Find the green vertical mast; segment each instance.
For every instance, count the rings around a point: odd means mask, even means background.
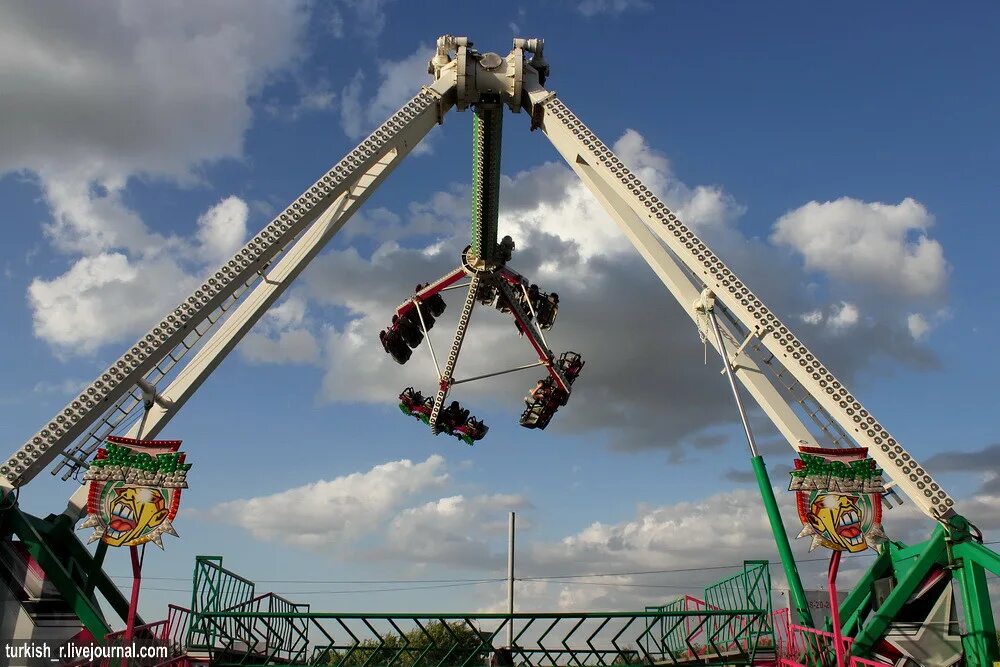
[[[473,160],[471,226],[471,255],[487,261],[494,261],[496,252],[499,199],[501,142],[503,106],[500,102],[483,102],[475,104],[473,119]]]

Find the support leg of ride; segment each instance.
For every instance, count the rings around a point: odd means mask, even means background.
[[[717,342],[717,346],[724,363],[724,368],[741,420],[751,455],[751,462],[789,587],[789,594],[798,613],[800,624],[810,628],[815,627],[813,621],[777,503],[766,469],[763,458],[758,451],[748,417],[742,401],[721,329],[713,309],[706,306],[705,312],[711,322]]]
[[[840,610],[836,582],[842,551],[836,550],[831,553],[831,557],[828,569],[828,590],[831,613],[831,621],[834,638],[834,645],[837,667],[846,667],[846,649],[841,629]]]
[[[997,631],[990,600],[990,595],[986,578],[986,566],[995,574],[1000,574],[1000,556],[975,542],[965,542],[955,546],[955,555],[960,558],[961,564],[954,572],[961,590],[963,608],[965,620],[965,633],[962,640],[965,664],[971,667],[989,667],[1000,660],[1000,648],[997,641]]]
[[[139,547],[135,546],[129,546],[133,578],[129,609],[124,636],[123,645],[126,646],[132,644],[141,582],[141,572],[142,560],[139,553]],[[127,665],[127,658],[123,658],[123,667]]]
[[[875,581],[892,573],[892,558],[890,548],[885,546],[872,565],[855,585],[840,609],[843,617],[842,630],[845,635],[852,636],[856,633],[863,620],[871,610],[873,601],[873,588]]]
[[[945,548],[944,537],[944,529],[939,525],[934,530],[930,539],[923,545],[923,549],[907,572],[903,576],[898,576],[896,585],[870,619],[856,636],[850,653],[856,656],[866,656],[871,650],[875,643],[886,631],[893,620],[935,564],[943,557]]]
[[[66,542],[77,539],[72,533],[56,536],[62,527],[22,512],[16,505],[3,511],[4,529],[18,537],[45,573],[46,579],[52,583],[77,617],[99,643],[103,643],[105,636],[111,631],[96,601],[84,593],[81,583],[74,576],[74,572],[79,572],[76,565],[79,561],[71,556],[60,537]],[[106,574],[99,577],[98,586],[102,579],[107,581]]]
[[[772,532],[787,581],[791,600],[799,616],[799,624],[811,628],[815,627],[796,564],[791,549],[790,544],[762,456],[758,455],[751,459],[752,465]]]

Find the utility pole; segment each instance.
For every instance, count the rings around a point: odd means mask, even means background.
[[[512,617],[508,619],[507,632],[507,647],[513,649],[514,635],[513,620],[512,616],[514,612],[514,557],[515,535],[515,512],[511,511],[509,515],[508,563],[508,612]]]

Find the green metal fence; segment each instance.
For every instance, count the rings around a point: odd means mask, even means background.
[[[504,648],[507,624],[514,623],[514,646],[511,652],[514,664],[547,667],[566,666],[599,667],[664,664],[751,665],[753,657],[753,634],[748,626],[735,634],[735,640],[722,644],[704,630],[710,626],[725,627],[735,618],[763,619],[763,610],[740,609],[681,612],[638,612],[445,615],[435,614],[351,614],[312,612],[275,613],[234,611],[204,613],[204,620],[221,629],[239,628],[238,637],[217,632],[212,650],[212,665],[301,664],[305,665],[431,667],[482,665]],[[289,622],[305,629],[292,644],[283,643],[269,631],[275,622]],[[666,639],[687,626],[698,636],[673,647]]]
[[[694,653],[742,656],[755,656],[762,651],[771,651],[774,646],[774,633],[771,612],[771,587],[769,563],[763,560],[745,561],[741,571],[706,587],[702,598],[684,595],[661,606],[647,607],[645,611],[662,613],[663,617],[655,620],[661,640],[670,652],[677,653],[686,649]],[[713,615],[702,620],[695,612],[726,611],[731,613]],[[755,613],[741,615],[730,610],[749,609]],[[679,624],[673,621],[682,613],[687,614]]]
[[[765,636],[770,634],[770,583],[766,561],[748,561],[742,572],[705,589],[713,604],[690,596],[640,612],[487,614],[358,614],[310,611],[308,605],[299,605],[272,594],[256,595],[253,582],[223,568],[220,557],[197,557],[188,644],[189,651],[209,654],[213,665],[330,665],[340,667],[438,667],[482,664],[502,656],[508,648],[514,664],[543,667],[601,667],[662,664],[751,665]],[[506,647],[507,628],[513,625],[514,647]]]
[[[310,611],[308,605],[294,603],[272,593],[256,595],[254,583],[223,567],[221,556],[197,556],[193,578],[192,604],[187,642],[188,650],[210,652],[235,652],[241,655],[261,654],[285,663],[297,654],[297,648],[306,635],[306,624],[295,615]],[[265,619],[257,614],[267,614]],[[217,616],[223,612],[230,615]]]
[[[760,620],[756,617],[737,618],[727,621],[728,625],[717,629],[719,633],[719,640],[735,642],[749,634],[754,647],[770,641],[769,647],[774,645],[769,562],[765,560],[745,560],[742,571],[706,587],[704,599],[710,609],[731,609],[744,608],[759,609],[767,612]]]

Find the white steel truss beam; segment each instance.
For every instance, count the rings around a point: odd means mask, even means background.
[[[45,426],[0,466],[0,495],[29,482],[91,425],[120,397],[134,388],[141,379],[195,327],[253,275],[266,269],[268,263],[334,203],[358,183],[358,174],[369,174],[391,151],[405,156],[455,103],[456,80],[455,67],[442,69],[433,85],[426,86],[289,206],[176,308],[73,400]]]
[[[543,88],[529,69],[525,68],[523,106],[529,110],[533,127],[540,127],[566,161],[582,178],[685,309],[690,311],[702,288],[706,286],[736,319],[741,322],[860,446],[866,447],[877,463],[910,499],[932,518],[944,518],[954,513],[954,501],[884,428],[777,317],[646,185],[553,93]],[[758,369],[750,373],[748,356],[743,354],[736,374],[769,416],[780,413],[787,415],[775,423],[795,448],[801,421],[786,417],[792,411],[768,381],[757,382],[752,378],[763,378]],[[694,286],[673,258],[704,283]],[[672,256],[657,251],[658,239],[669,249]],[[726,358],[732,360],[734,350],[725,351]]]
[[[402,160],[413,143],[399,143],[369,169],[356,178],[355,183],[325,210],[280,258],[249,295],[243,299],[227,318],[172,380],[166,389],[156,394],[158,398],[139,421],[133,424],[123,435],[130,438],[145,439],[155,438],[171,419],[284,292]],[[72,496],[64,513],[75,521],[82,517],[86,504],[86,487],[81,485]]]

